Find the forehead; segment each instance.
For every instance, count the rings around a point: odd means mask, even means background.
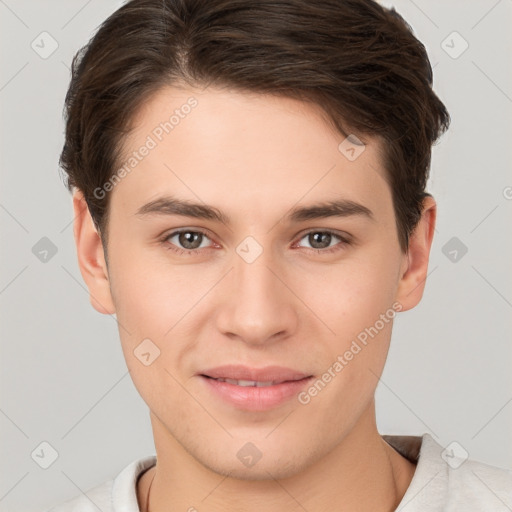
[[[133,119],[132,130],[124,141],[120,166],[125,166],[125,176],[112,190],[112,207],[118,196],[134,211],[142,205],[164,194],[205,201],[220,207],[231,205],[239,211],[266,211],[278,204],[285,203],[290,207],[299,202],[318,199],[331,200],[342,196],[357,202],[372,203],[372,211],[389,207],[390,193],[384,177],[378,140],[366,138],[367,144],[361,148],[355,146],[356,158],[352,158],[355,152],[344,154],[352,139],[347,140],[328,123],[324,112],[316,105],[285,97],[211,88],[207,89],[164,87],[146,101]]]

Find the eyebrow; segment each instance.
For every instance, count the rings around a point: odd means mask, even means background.
[[[155,215],[173,215],[184,216],[199,219],[213,220],[221,223],[225,225],[230,225],[231,221],[229,217],[218,209],[212,206],[180,199],[170,196],[165,196],[146,203],[137,210],[136,215],[140,216]],[[354,201],[347,199],[334,200],[318,203],[302,207],[296,207],[290,210],[283,218],[292,223],[297,223],[302,221],[334,217],[338,217],[361,216],[370,220],[375,221],[373,213],[370,209],[363,205]]]

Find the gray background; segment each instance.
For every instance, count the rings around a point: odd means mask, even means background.
[[[120,347],[115,319],[97,313],[90,305],[88,295],[78,269],[73,238],[71,198],[58,173],[58,159],[63,140],[62,106],[69,79],[69,66],[73,55],[89,38],[98,26],[122,2],[99,0],[0,0],[1,101],[0,219],[1,241],[0,289],[1,334],[0,407],[1,448],[0,507],[2,511],[39,511],[76,495],[114,476],[131,461],[154,452],[148,410],[131,382]],[[387,365],[377,390],[378,425],[380,433],[419,435],[428,431],[443,447],[456,440],[474,459],[512,469],[512,378],[511,365],[512,259],[511,222],[512,197],[511,152],[512,74],[510,65],[512,0],[440,1],[401,0],[384,4],[395,5],[427,47],[434,68],[435,88],[452,116],[451,128],[434,149],[429,189],[438,201],[438,219],[424,298],[416,309],[397,315]],[[45,30],[59,43],[55,53],[43,59],[30,45]],[[46,440],[59,454],[54,463],[45,470],[32,458],[32,452],[50,454],[39,445]],[[58,250],[43,263],[31,250],[45,236]],[[462,42],[449,35],[457,30],[470,47],[455,59]],[[456,262],[448,252],[457,249]],[[45,39],[45,50],[51,48],[49,39]]]

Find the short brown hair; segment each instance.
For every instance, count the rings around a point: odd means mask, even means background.
[[[353,132],[364,141],[364,134],[380,137],[386,179],[391,188],[399,241],[403,252],[407,251],[410,234],[420,220],[430,166],[432,145],[450,124],[450,117],[444,105],[432,90],[432,69],[424,46],[413,34],[411,28],[393,8],[387,9],[372,0],[185,0],[130,0],[106,19],[92,38],[73,58],[71,80],[65,100],[66,132],[60,163],[67,175],[67,187],[81,190],[106,249],[109,194],[100,198],[93,191],[108,181],[120,165],[120,148],[137,110],[162,87],[180,83],[203,87],[211,84],[241,91],[274,94],[314,103],[320,107],[333,127],[345,136]]]

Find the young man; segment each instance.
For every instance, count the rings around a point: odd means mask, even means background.
[[[432,89],[432,71],[424,48],[398,14],[370,0],[218,0],[131,0],[112,15],[73,63],[73,77],[66,100],[66,139],[61,159],[73,197],[75,216],[74,231],[80,268],[96,311],[116,315],[123,352],[134,383],[149,408],[157,455],[134,461],[111,480],[52,510],[152,511],[373,511],[504,510],[512,505],[512,476],[508,471],[471,460],[447,463],[442,448],[431,436],[380,436],[376,426],[374,394],[387,357],[394,316],[418,305],[423,293],[436,217],[436,202],[425,190],[432,145],[449,125],[449,114]]]

